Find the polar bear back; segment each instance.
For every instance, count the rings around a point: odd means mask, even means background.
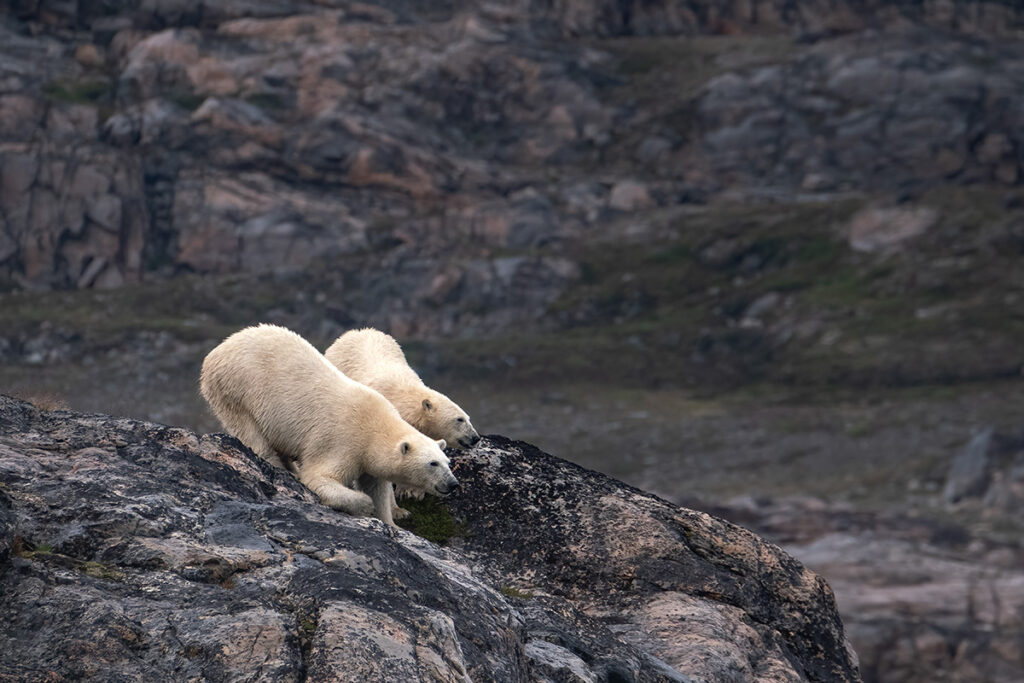
[[[353,380],[378,389],[387,395],[387,389],[392,386],[413,387],[424,387],[423,383],[416,372],[409,366],[403,351],[395,339],[388,335],[371,327],[357,330],[350,330],[339,337],[325,352],[326,359]]]
[[[235,333],[210,352],[203,364],[200,382],[201,391],[220,418],[223,411],[246,412],[273,449],[303,463],[335,450],[335,441],[346,440],[348,452],[367,452],[372,438],[382,436],[381,432],[395,432],[393,439],[400,439],[401,419],[394,407],[378,393],[345,376],[302,337],[287,329],[271,325],[259,325]],[[367,425],[357,430],[345,425]]]
[[[445,395],[426,386],[408,363],[398,343],[389,335],[371,328],[345,332],[325,352],[326,359],[355,381],[363,383],[380,393],[395,406],[403,419],[418,430],[434,439],[443,439],[451,445],[466,448],[479,442],[479,435],[473,427],[467,414],[453,401]]]

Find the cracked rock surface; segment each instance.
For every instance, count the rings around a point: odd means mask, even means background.
[[[287,680],[518,681],[859,680],[828,585],[776,547],[737,526],[671,504],[517,442],[494,436],[454,460],[465,491],[450,501],[452,511],[466,522],[466,534],[443,548],[369,518],[354,518],[325,508],[289,474],[268,466],[230,437],[195,433],[151,423],[61,411],[44,413],[22,401],[0,398],[0,680]]]

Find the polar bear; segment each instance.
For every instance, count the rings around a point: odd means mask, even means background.
[[[391,403],[377,392],[345,376],[299,335],[275,325],[261,325],[237,331],[210,352],[202,364],[200,391],[226,429],[263,458],[278,466],[292,465],[297,476],[327,506],[353,514],[374,515],[393,526],[394,491],[390,482],[446,496],[458,486],[443,450],[446,444],[423,435],[404,421]],[[357,481],[360,491],[348,486]]]
[[[390,336],[376,329],[366,328],[345,332],[325,352],[325,357],[349,377],[378,391],[394,405],[403,419],[427,436],[466,448],[474,446],[480,439],[467,414],[459,406],[444,395],[427,387],[409,365],[398,343]]]

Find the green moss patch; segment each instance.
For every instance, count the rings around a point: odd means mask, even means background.
[[[528,600],[534,598],[533,593],[519,589],[513,586],[503,586],[500,591],[504,596],[516,599]]]
[[[59,553],[54,552],[51,546],[44,544],[37,544],[33,550],[21,549],[16,553],[19,557],[30,561],[53,565],[83,573],[93,578],[109,581],[123,582],[127,575],[121,570],[115,567],[94,561],[85,561]]]
[[[446,544],[451,538],[465,535],[466,531],[465,525],[454,518],[447,507],[439,498],[431,496],[425,496],[422,500],[404,499],[398,501],[399,505],[411,513],[409,517],[397,521],[398,525],[425,539],[440,545]]]
[[[51,101],[65,102],[77,104],[87,104],[97,102],[105,97],[110,91],[110,85],[107,81],[94,80],[72,81],[54,80],[44,85],[42,89],[43,95]]]

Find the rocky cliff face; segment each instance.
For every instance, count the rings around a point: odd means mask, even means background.
[[[0,674],[9,679],[85,680],[225,679],[296,680],[493,680],[514,681],[859,680],[828,585],[778,549],[737,526],[676,506],[518,443],[495,437],[453,461],[465,491],[449,503],[464,526],[445,548],[372,520],[352,518],[323,507],[289,475],[266,465],[232,439],[128,420],[63,412],[44,413],[23,402],[2,397],[0,404],[0,613]]]
[[[581,275],[564,246],[580,241],[621,213],[635,214],[715,196],[725,190],[775,196],[929,186],[947,181],[1017,184],[1024,159],[1018,128],[1024,55],[1008,37],[1020,28],[1020,9],[1014,3],[600,2],[522,3],[503,8],[472,2],[431,5],[274,2],[230,2],[194,10],[189,3],[20,3],[0,18],[3,58],[0,78],[0,277],[17,287],[113,287],[151,274],[252,272],[301,268],[321,259],[344,267],[360,290],[385,288],[379,270],[428,303],[513,310],[517,301],[548,303]],[[658,44],[652,53],[620,55],[623,44],[594,37],[640,34],[706,34],[747,31],[777,36],[771,53],[719,60],[680,41]],[[668,75],[665,83],[630,84],[649,70]],[[512,302],[478,292],[489,286],[516,291]],[[390,292],[383,307],[400,310],[403,296]],[[983,39],[940,32],[936,27],[974,32]],[[532,250],[530,257],[508,260],[508,250]],[[836,33],[856,32],[856,39],[825,39]],[[508,314],[494,324],[516,324]]]

